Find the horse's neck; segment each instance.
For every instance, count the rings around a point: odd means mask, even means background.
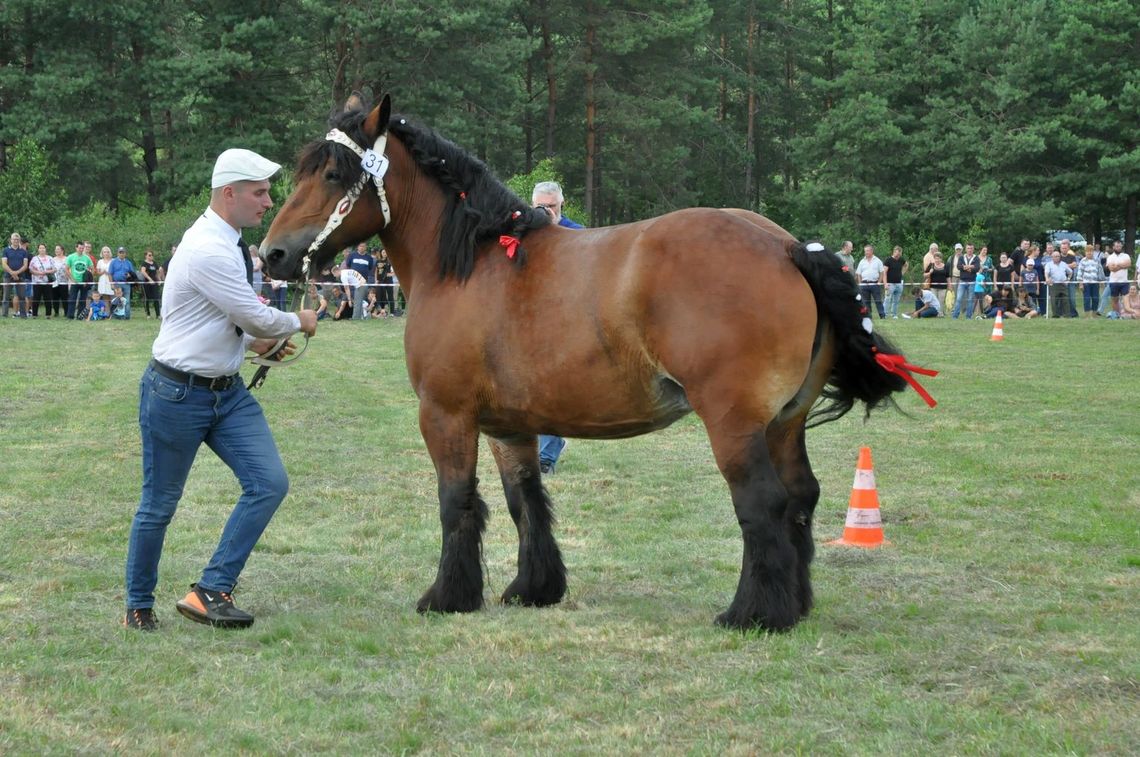
[[[438,250],[444,199],[439,185],[416,165],[408,151],[398,139],[389,140],[389,158],[397,170],[389,173],[402,178],[392,182],[388,190],[393,215],[391,224],[379,233],[401,287],[407,293],[416,281],[435,281],[439,273]]]

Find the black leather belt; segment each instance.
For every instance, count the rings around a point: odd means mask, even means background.
[[[217,391],[224,391],[240,381],[240,374],[216,377],[206,377],[178,370],[152,359],[150,366],[159,374],[174,381]]]

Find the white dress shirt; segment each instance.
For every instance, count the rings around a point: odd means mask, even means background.
[[[262,304],[247,281],[238,241],[241,234],[209,208],[186,232],[168,266],[162,300],[162,323],[151,352],[155,359],[175,369],[207,377],[218,377],[237,373],[249,344],[256,337],[283,338],[300,330],[300,319],[296,314],[283,312]],[[239,336],[234,326],[240,327],[245,334]]]

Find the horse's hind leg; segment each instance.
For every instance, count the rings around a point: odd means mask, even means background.
[[[491,439],[491,448],[499,469],[509,510],[517,528],[519,541],[517,575],[502,594],[502,602],[533,606],[544,606],[559,603],[567,590],[564,562],[552,531],[554,519],[551,502],[541,482],[537,452],[536,437],[530,435],[500,439]]]
[[[810,576],[810,564],[814,555],[814,544],[812,532],[812,519],[820,494],[819,484],[811,468],[806,449],[804,417],[797,417],[785,423],[770,425],[767,432],[768,444],[775,468],[789,496],[784,522],[789,538],[797,554],[796,577],[801,615],[806,616],[812,607],[813,597]]]
[[[420,410],[421,430],[437,472],[442,532],[441,554],[436,580],[416,604],[418,611],[467,612],[476,610],[483,606],[482,537],[488,513],[486,505],[477,491],[478,480],[475,474],[477,455],[478,432],[472,420],[444,413],[423,401]]]
[[[706,424],[718,464],[730,488],[734,509],[742,532],[743,546],[742,568],[736,593],[728,609],[717,617],[717,624],[742,629],[757,627],[773,630],[783,630],[792,627],[801,616],[801,594],[797,582],[797,552],[784,525],[789,501],[788,493],[771,460],[764,425],[756,424],[749,430],[741,426],[742,419],[721,415],[719,425]]]

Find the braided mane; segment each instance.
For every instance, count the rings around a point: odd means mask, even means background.
[[[453,276],[460,281],[467,280],[473,271],[479,249],[491,242],[498,244],[499,236],[508,235],[522,239],[528,231],[551,224],[550,216],[542,209],[532,208],[495,177],[483,162],[429,128],[394,114],[388,125],[388,132],[403,144],[418,167],[441,187],[445,197],[438,251],[441,278]],[[356,182],[362,171],[358,157],[348,149],[323,139],[309,144],[302,152],[296,174],[297,178],[310,175],[321,169],[330,159],[334,160],[340,183],[347,189]],[[362,125],[369,112],[364,109],[347,111],[330,118],[330,126],[344,132],[360,145],[367,147]],[[520,244],[514,259],[516,266],[525,264],[525,248]]]

